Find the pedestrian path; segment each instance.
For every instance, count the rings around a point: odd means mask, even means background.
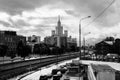
[[[120,63],[114,62],[108,62],[98,61],[86,60],[82,60],[81,62],[85,64],[105,64],[110,66],[116,70],[120,71]]]

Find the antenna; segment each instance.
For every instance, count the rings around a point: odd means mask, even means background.
[[[58,15],[58,21],[60,21],[60,15]]]

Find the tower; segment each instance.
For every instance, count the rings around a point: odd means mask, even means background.
[[[52,30],[52,36],[55,36],[55,30]]]
[[[64,30],[64,36],[67,37],[68,37],[68,31],[66,30]]]
[[[56,34],[59,36],[63,36],[63,27],[61,25],[60,16],[58,16],[58,20],[56,28]]]
[[[61,25],[60,16],[58,16],[58,20],[56,28],[57,41],[57,46],[60,47],[61,47],[61,40],[60,40],[63,35],[63,27]]]
[[[60,16],[59,14],[58,19],[57,25],[60,26],[61,26]]]

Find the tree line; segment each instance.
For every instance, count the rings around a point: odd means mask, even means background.
[[[25,44],[21,41],[19,41],[17,45],[16,51],[14,52],[10,51],[12,52],[8,52],[9,48],[8,50],[8,46],[4,45],[0,45],[0,56],[5,57],[3,56],[8,56],[12,58],[14,58],[16,55],[19,56],[23,57],[25,60],[25,57],[29,56],[30,54],[45,55],[60,55],[65,53],[66,52],[72,52],[77,51],[76,47],[74,46],[69,47],[71,48],[67,48],[63,46],[60,48],[56,46],[50,45],[43,43],[35,44],[33,47],[29,45]]]

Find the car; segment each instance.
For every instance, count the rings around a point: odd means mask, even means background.
[[[119,55],[117,54],[110,53],[105,56],[107,62],[108,61],[115,62],[119,62]]]

